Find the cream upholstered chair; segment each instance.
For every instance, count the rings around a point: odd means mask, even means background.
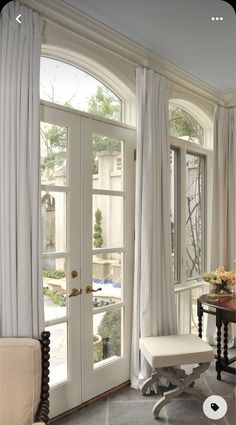
[[[5,425],[25,425],[48,424],[49,402],[49,354],[50,332],[42,332],[40,340],[29,338],[0,338],[0,424]]]

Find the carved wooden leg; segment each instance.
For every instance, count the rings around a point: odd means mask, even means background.
[[[149,378],[143,383],[142,388],[141,387],[142,393],[143,395],[147,395],[147,391],[152,385],[157,383],[158,377],[157,372],[153,372],[150,378]]]
[[[219,309],[217,309],[216,318],[217,336],[217,359],[216,363],[217,379],[220,380],[221,380],[221,372],[222,368],[221,355],[221,328],[222,324],[221,315]]]
[[[152,411],[155,418],[158,418],[161,408],[165,405],[174,397],[176,397],[182,393],[185,392],[195,396],[202,401],[206,398],[200,391],[191,388],[191,385],[194,380],[200,377],[201,373],[205,371],[210,367],[210,363],[201,363],[198,367],[194,368],[190,375],[185,374],[185,379],[181,379],[173,368],[169,368],[157,369],[157,375],[167,378],[168,381],[176,385],[176,388],[170,391],[165,392],[162,398],[156,402],[154,406]]]
[[[173,369],[175,370],[176,375],[180,377],[181,379],[185,379],[186,378],[186,374],[184,369],[178,368]]]
[[[225,322],[224,325],[224,359],[225,363],[228,363],[229,362],[228,353],[228,322]]]
[[[182,389],[177,387],[175,389],[165,392],[163,397],[158,401],[156,403],[153,407],[152,412],[154,416],[157,419],[159,417],[159,413],[163,406],[167,404],[173,397],[177,397],[179,395],[183,392]]]

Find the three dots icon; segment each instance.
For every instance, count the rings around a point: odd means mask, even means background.
[[[214,21],[223,21],[223,17],[211,17],[211,20]]]

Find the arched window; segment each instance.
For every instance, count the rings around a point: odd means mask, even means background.
[[[203,145],[204,141],[204,129],[200,124],[190,113],[178,106],[170,104],[169,109],[169,130],[171,136],[179,138],[202,145]]]
[[[180,100],[176,100],[169,105],[169,127],[171,150],[171,229],[173,278],[176,283],[183,283],[189,280],[198,279],[206,269],[207,261],[206,253],[207,241],[206,237],[207,231],[206,227],[207,217],[207,200],[206,193],[209,193],[208,183],[209,167],[211,152],[209,149],[210,143],[210,135],[211,129],[209,123],[209,119],[200,108],[189,102]],[[203,119],[199,120],[202,115]]]
[[[47,101],[76,109],[106,118],[114,120],[121,121],[122,115],[122,102],[120,98],[106,86],[89,74],[74,66],[68,64],[61,61],[45,57],[41,57],[40,80],[40,98]]]

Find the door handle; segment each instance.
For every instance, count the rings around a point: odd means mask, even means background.
[[[71,275],[72,279],[76,278],[78,276],[78,272],[75,270],[74,269],[71,273]]]
[[[100,288],[96,289],[96,290],[92,288],[92,285],[87,285],[86,289],[86,293],[89,294],[93,292],[97,292],[102,290],[102,288]]]
[[[68,296],[69,297],[74,297],[80,295],[82,293],[82,289],[78,290],[77,288],[73,288],[71,292]]]

